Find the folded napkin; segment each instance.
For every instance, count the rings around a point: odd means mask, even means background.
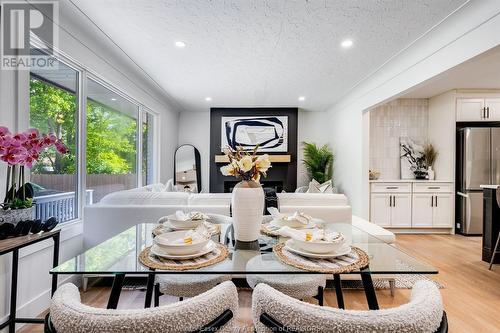
[[[199,220],[208,219],[208,216],[200,212],[194,212],[184,213],[183,211],[179,210],[175,212],[175,214],[169,216],[170,219],[178,221],[182,221]]]
[[[304,225],[308,225],[311,221],[312,217],[301,212],[294,212],[291,216],[285,215],[287,214],[280,213],[278,209],[274,207],[268,207],[268,211],[274,219],[278,220],[287,221],[296,221]]]
[[[191,244],[198,241],[202,241],[210,238],[210,236],[206,230],[206,228],[196,228],[198,229],[191,230],[187,232],[183,238],[178,238],[180,239],[173,240],[171,244],[175,245],[186,244]]]
[[[336,241],[339,237],[343,237],[339,233],[335,232],[325,232],[324,230],[315,228],[316,229],[300,230],[295,229],[285,226],[276,231],[281,236],[303,241],[320,241],[331,242]]]

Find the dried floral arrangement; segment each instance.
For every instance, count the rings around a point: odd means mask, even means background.
[[[261,176],[266,177],[266,173],[271,166],[271,163],[268,154],[261,155],[257,155],[258,146],[256,146],[251,153],[246,151],[241,147],[238,147],[234,150],[229,147],[224,149],[224,153],[229,159],[229,164],[225,165],[220,168],[221,172],[224,176],[233,176],[240,180],[260,182]]]

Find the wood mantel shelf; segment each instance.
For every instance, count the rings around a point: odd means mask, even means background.
[[[269,155],[270,162],[273,163],[290,163],[291,161],[291,155],[290,155],[284,154],[286,155]],[[228,156],[224,155],[215,155],[215,163],[227,163],[230,161],[229,160]]]

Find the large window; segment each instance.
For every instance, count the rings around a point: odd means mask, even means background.
[[[37,128],[44,134],[53,133],[66,144],[69,149],[68,154],[62,155],[52,148],[43,152],[39,160],[31,170],[31,181],[35,191],[35,198],[37,218],[46,219],[51,216],[56,216],[63,222],[77,218],[78,211],[77,171],[78,167],[77,160],[78,98],[77,94],[78,72],[62,63],[59,63],[57,69],[31,71],[30,82],[30,127]]]
[[[155,151],[155,115],[114,88],[96,79],[81,79],[89,75],[87,71],[68,61],[71,66],[59,60],[57,67],[50,69],[33,69],[30,74],[30,109],[29,126],[39,129],[44,134],[53,133],[70,148],[67,154],[61,155],[54,149],[46,151],[32,168],[30,180],[34,187],[37,218],[45,219],[53,215],[63,222],[77,219],[83,205],[89,205],[100,201],[105,195],[116,191],[135,188],[140,184],[145,185],[155,181],[154,155]],[[79,124],[79,119],[86,122],[84,127]],[[79,105],[80,100],[86,107]]]
[[[137,165],[137,156],[138,106],[114,92],[93,80],[89,79],[87,83],[86,138],[86,187],[93,190],[93,201],[97,202],[108,193],[137,187],[138,180]]]

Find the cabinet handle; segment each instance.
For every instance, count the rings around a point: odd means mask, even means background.
[[[434,207],[434,196],[431,196],[431,207]]]
[[[438,198],[439,197],[435,196],[435,207],[438,207]]]
[[[489,120],[490,116],[490,112],[489,107],[486,108],[487,112],[487,117]]]
[[[394,186],[387,186],[386,189],[397,189],[400,187]]]
[[[431,187],[433,186],[427,188],[429,189],[433,189],[436,190],[441,188],[438,186]]]
[[[393,207],[396,207],[396,198],[397,197],[393,196]]]
[[[389,206],[392,207],[392,196],[390,196],[389,199],[390,199]]]
[[[486,118],[486,109],[484,106],[482,109],[482,118],[481,116],[482,119]]]

